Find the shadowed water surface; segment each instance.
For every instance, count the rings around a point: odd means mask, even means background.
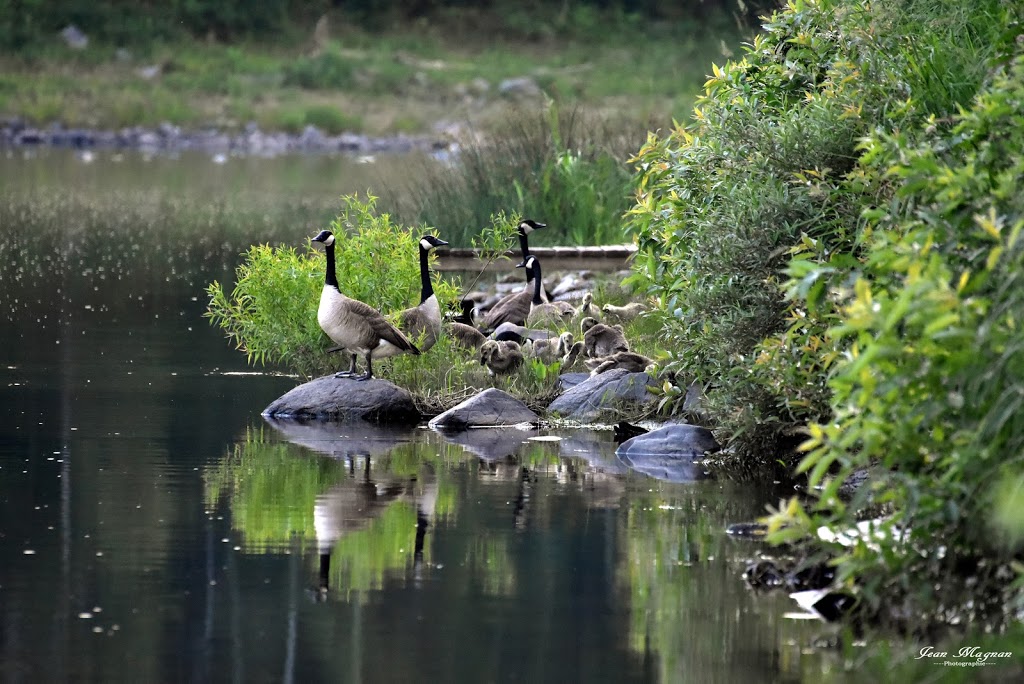
[[[740,572],[758,548],[724,535],[725,524],[754,518],[786,492],[708,480],[672,484],[648,477],[616,461],[610,431],[485,431],[449,436],[427,430],[264,422],[259,411],[296,380],[253,371],[202,318],[207,281],[229,278],[241,248],[261,238],[297,242],[311,231],[274,213],[276,205],[307,207],[307,220],[334,211],[333,198],[367,180],[349,163],[283,161],[280,183],[226,163],[211,170],[209,158],[81,162],[54,153],[42,159],[6,159],[0,166],[4,189],[0,308],[0,679],[6,682],[75,681],[660,682],[820,681],[838,667],[831,654],[806,648],[824,627],[783,617],[793,607],[784,596],[757,596],[743,587]],[[202,204],[219,192],[232,199],[212,214]],[[315,191],[295,196],[302,182],[288,173],[306,175]]]

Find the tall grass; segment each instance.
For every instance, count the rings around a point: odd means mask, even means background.
[[[639,124],[585,113],[579,110],[565,111],[553,105],[530,110],[520,109],[509,115],[497,134],[481,137],[461,148],[451,164],[445,167],[427,160],[411,176],[408,187],[387,187],[383,195],[402,221],[440,226],[451,243],[464,247],[497,210],[511,211],[547,224],[548,228],[531,236],[538,244],[566,244],[587,245],[620,243],[625,240],[621,218],[630,203],[631,174],[625,160],[644,142],[646,128]]]

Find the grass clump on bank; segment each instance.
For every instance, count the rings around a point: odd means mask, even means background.
[[[669,367],[712,388],[708,400],[741,459],[797,466],[799,443],[808,454],[798,469],[825,486],[816,502],[793,501],[776,516],[777,540],[806,539],[818,526],[849,527],[869,503],[892,514],[882,528],[913,530],[877,543],[830,549],[845,584],[876,614],[884,608],[920,619],[1006,620],[1022,599],[1010,581],[1020,571],[1022,530],[1019,416],[1019,239],[1024,213],[1017,189],[1024,170],[1024,69],[1018,41],[1020,8],[1012,3],[989,0],[966,6],[954,2],[917,3],[802,2],[772,16],[740,60],[715,67],[691,123],[649,141],[635,159],[641,173],[630,225],[641,247],[633,278],[661,301],[668,343],[676,352]],[[855,471],[865,467],[877,475],[849,504],[838,500],[838,487]],[[967,566],[975,586],[972,613],[959,613]]]

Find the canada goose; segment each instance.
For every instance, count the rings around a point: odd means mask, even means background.
[[[535,275],[533,269],[528,267],[526,271],[526,286],[521,290],[505,296],[492,306],[483,319],[482,326],[485,330],[493,330],[503,323],[508,322],[520,325],[524,324],[529,313],[532,296],[532,282]],[[527,219],[520,222],[517,230],[521,253],[524,263],[530,255],[528,241],[528,235],[536,229],[545,228],[547,225]]]
[[[420,305],[403,310],[399,315],[399,327],[408,337],[419,342],[420,352],[426,352],[434,345],[441,332],[441,310],[431,283],[428,260],[429,250],[449,244],[431,235],[424,235],[419,242],[419,258],[421,282],[421,298]]]
[[[581,305],[575,312],[575,317],[581,319],[588,317],[594,318],[596,320],[600,320],[601,317],[601,313],[597,306],[593,304],[593,294],[590,292],[585,292]]]
[[[487,340],[483,333],[472,326],[457,322],[450,322],[447,327],[447,331],[452,338],[456,345],[471,350],[478,350]]]
[[[340,292],[335,270],[334,249],[335,236],[329,230],[323,230],[311,240],[325,244],[326,256],[326,274],[317,315],[320,326],[337,346],[330,351],[343,350],[351,354],[350,370],[337,373],[334,377],[348,377],[355,373],[357,353],[364,355],[367,367],[365,373],[355,379],[363,381],[372,377],[372,359],[387,357],[404,353],[420,354],[419,349],[408,340],[403,333],[385,319],[379,311],[360,301],[348,297]]]
[[[599,358],[586,360],[585,365],[591,369],[591,377],[613,369],[624,369],[632,373],[645,371],[653,364],[652,360],[640,354],[626,351],[622,351]]]
[[[507,341],[503,342],[489,340],[480,347],[480,364],[486,366],[490,376],[507,375],[516,371],[524,363],[524,356],[519,345],[514,342]]]
[[[537,340],[550,338],[552,335],[548,330],[534,329],[508,322],[504,322],[492,331],[490,338],[496,340],[509,340],[514,341],[522,345],[525,341],[530,339]]]
[[[467,298],[460,300],[460,305],[461,313],[451,319],[454,322],[470,326],[474,325],[475,312],[476,302],[472,299]]]
[[[626,323],[632,320],[642,313],[646,311],[647,307],[643,304],[638,302],[632,302],[622,306],[618,306],[610,304],[605,304],[602,308],[603,313],[610,319],[621,323]]]
[[[629,352],[629,346],[621,326],[611,326],[599,323],[593,318],[588,317],[581,321],[581,328],[584,338],[584,355],[591,358],[605,357],[618,352]]]
[[[518,267],[532,268],[534,272],[533,295],[531,299],[530,308],[527,318],[527,326],[561,325],[575,313],[575,309],[566,302],[544,302],[541,296],[543,285],[542,270],[539,262],[534,256],[530,255]]]

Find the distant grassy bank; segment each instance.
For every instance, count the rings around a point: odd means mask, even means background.
[[[481,131],[498,125],[510,104],[549,98],[560,104],[663,126],[686,115],[711,63],[736,50],[746,32],[728,12],[667,19],[568,5],[557,11],[533,8],[517,17],[466,9],[410,19],[400,18],[369,28],[336,10],[292,21],[282,34],[251,33],[240,37],[218,37],[218,31],[171,32],[141,23],[132,35],[91,34],[85,48],[73,49],[55,32],[38,33],[15,49],[9,43],[0,55],[0,118],[17,118],[34,125],[53,123],[106,129],[166,122],[187,127],[214,126],[232,131],[253,121],[266,130],[298,131],[311,124],[330,134],[345,131],[379,134],[429,131],[439,123],[469,123]],[[529,79],[519,90],[499,91],[505,79]]]

